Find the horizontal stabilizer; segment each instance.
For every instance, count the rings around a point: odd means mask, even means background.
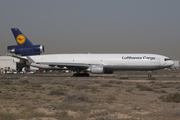
[[[28,61],[27,60],[27,59],[17,55],[11,54],[6,55],[9,56],[19,59]]]

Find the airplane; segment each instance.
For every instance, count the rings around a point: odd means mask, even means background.
[[[87,53],[89,54],[55,54],[39,55],[42,51],[42,47],[39,47],[39,52],[33,52],[38,50],[37,49],[37,48],[32,47],[31,43],[32,44],[18,28],[13,28],[11,29],[18,44],[15,48],[8,46],[8,50],[12,53],[14,52],[15,54],[8,55],[16,58],[15,62],[24,63],[24,64],[43,69],[48,70],[70,70],[74,72],[73,76],[89,76],[89,73],[96,74],[113,74],[114,71],[149,71],[162,69],[171,67],[174,63],[170,58],[162,55],[154,54],[93,54]],[[21,47],[25,49],[20,52],[15,49],[20,49]],[[148,77],[151,77],[151,74],[149,74]],[[26,42],[21,42],[23,40]],[[20,41],[19,43],[18,40]],[[44,51],[44,46],[43,49]]]

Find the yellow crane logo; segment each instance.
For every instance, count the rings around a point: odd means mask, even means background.
[[[16,38],[17,43],[20,44],[24,44],[26,40],[25,36],[21,34],[19,34]]]

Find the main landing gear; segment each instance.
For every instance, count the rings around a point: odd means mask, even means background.
[[[89,77],[89,74],[87,73],[74,73],[73,76],[76,77]]]

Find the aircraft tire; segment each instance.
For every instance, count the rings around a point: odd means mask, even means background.
[[[83,73],[84,78],[85,77],[89,77],[89,74],[87,73]]]
[[[89,77],[89,74],[87,73],[75,73],[74,72],[73,77]]]
[[[77,73],[75,73],[74,72],[73,77],[77,77]]]

